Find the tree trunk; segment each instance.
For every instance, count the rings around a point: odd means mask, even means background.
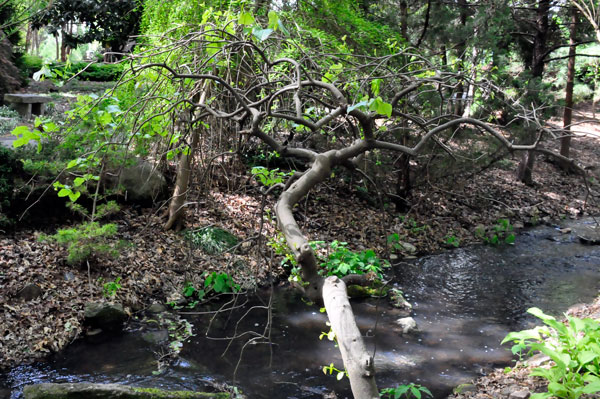
[[[198,128],[193,128],[191,134],[191,140],[186,152],[182,153],[178,164],[176,182],[172,198],[169,207],[168,219],[163,228],[167,230],[174,228],[178,231],[183,227],[183,219],[185,207],[191,174],[192,162],[194,157],[194,153],[199,141],[199,133]],[[204,104],[207,95],[208,87],[204,87],[198,104]]]
[[[29,23],[28,22],[26,31],[25,48],[25,53],[27,54],[32,46],[32,36],[33,32],[31,27],[31,23]]]
[[[62,30],[61,31],[61,36],[60,55],[60,61],[65,62],[66,62],[67,58],[67,46],[65,43],[65,29],[64,29]]]
[[[463,75],[465,71],[465,59],[467,50],[466,45],[466,38],[456,45],[457,57],[457,73],[459,80],[454,93],[454,105],[453,114],[459,117],[463,115],[464,111],[466,96]],[[467,18],[467,4],[466,0],[458,0],[458,4],[460,8],[460,24],[464,27],[466,26]]]
[[[563,117],[563,135],[561,139],[561,143],[560,154],[568,158],[570,154],[571,140],[571,132],[570,134],[572,120],[573,98],[574,79],[575,71],[576,49],[576,36],[577,12],[575,7],[571,5],[571,19],[569,33],[570,31],[570,43],[568,56],[567,75],[567,80],[565,92],[565,105]],[[567,172],[571,170],[571,164],[562,160],[560,163],[562,169]]]
[[[534,186],[533,175],[533,169],[535,164],[535,160],[536,154],[534,151],[525,151],[523,154],[517,170],[517,176],[518,180],[529,186]]]
[[[546,45],[549,28],[549,22],[550,0],[539,0],[536,12],[536,21],[533,52],[529,67],[533,78],[541,78],[543,74],[545,65],[545,59]],[[535,154],[530,151],[524,154],[517,169],[517,179],[527,185],[533,185],[534,181],[532,175],[535,163]],[[535,133],[531,133],[532,139]]]
[[[324,303],[331,325],[332,330],[335,334],[342,357],[350,382],[354,398],[361,399],[376,399],[380,396],[374,378],[375,370],[373,357],[368,353],[359,330],[355,322],[354,316],[349,302],[345,283],[337,277],[331,276],[326,278],[322,289]]]
[[[401,36],[405,39],[407,43],[409,43],[409,39],[407,35],[408,15],[408,6],[406,1],[401,1],[400,4],[400,18],[401,32]]]
[[[292,251],[302,271],[303,280],[308,283],[305,294],[313,301],[323,301],[341,352],[345,367],[348,373],[353,394],[356,399],[372,399],[379,398],[378,390],[376,385],[373,358],[367,351],[357,326],[349,303],[345,284],[338,277],[329,277],[325,279],[319,275],[315,253],[302,233],[293,215],[292,209],[313,187],[329,178],[332,167],[362,153],[368,149],[368,145],[364,140],[340,151],[334,150],[319,154],[312,153],[310,157],[312,161],[311,167],[296,181],[289,186],[280,196],[275,208],[279,228],[283,232],[288,246]]]

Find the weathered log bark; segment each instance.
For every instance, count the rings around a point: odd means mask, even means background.
[[[325,279],[322,291],[324,303],[332,329],[336,336],[345,367],[348,374],[354,398],[376,399],[380,396],[374,378],[375,370],[373,357],[368,353],[359,330],[355,322],[354,316],[349,302],[345,283],[339,278],[333,276]]]
[[[311,168],[307,171],[295,182],[290,185],[281,195],[276,205],[276,212],[279,227],[283,233],[289,246],[302,270],[304,281],[309,283],[306,293],[311,300],[323,302],[333,329],[336,335],[341,352],[345,367],[348,373],[352,391],[355,398],[360,399],[373,399],[379,397],[375,376],[373,358],[367,351],[355,321],[348,298],[345,282],[336,277],[330,277],[323,279],[318,273],[316,257],[306,238],[302,233],[293,215],[292,209],[313,187],[330,177],[332,167],[358,155],[368,149],[367,141],[360,141],[340,151],[333,150],[322,154],[313,153],[311,157],[313,161]]]

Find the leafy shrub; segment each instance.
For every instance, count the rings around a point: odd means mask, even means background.
[[[278,184],[283,183],[284,178],[287,176],[293,175],[293,172],[280,172],[278,168],[271,170],[261,166],[256,166],[251,169],[251,174],[265,186],[269,187]]]
[[[232,277],[226,273],[220,273],[212,272],[206,276],[204,286],[207,293],[213,291],[216,293],[223,293],[236,292],[240,291],[240,285],[235,283]]]
[[[194,307],[208,295],[224,293],[239,292],[241,288],[239,284],[237,284],[229,274],[223,272],[221,273],[214,272],[210,273],[206,272],[204,274],[205,279],[203,288],[199,288],[189,281],[185,283],[182,292],[183,296],[189,301],[187,307],[192,308]],[[175,310],[182,308],[174,302],[167,303],[172,306]]]
[[[17,59],[16,65],[22,72],[25,77],[32,77],[35,72],[39,71],[42,67],[44,63],[43,58],[38,56],[28,54],[24,54]]]
[[[212,226],[208,226],[199,229],[186,231],[184,236],[193,246],[201,248],[205,252],[209,254],[218,254],[224,252],[237,244],[238,240],[234,235],[223,229]]]
[[[554,363],[550,368],[536,368],[531,372],[531,376],[539,376],[549,381],[547,392],[532,394],[531,399],[544,399],[552,397],[571,399],[576,399],[585,394],[594,394],[600,391],[600,322],[590,319],[580,319],[568,316],[566,325],[556,320],[553,316],[547,315],[537,308],[530,308],[527,312],[539,318],[546,325],[532,329],[509,333],[501,343],[513,342],[512,350],[513,354],[521,354],[525,349],[529,355],[535,352],[540,352],[550,357]]]
[[[123,73],[123,65],[119,64],[113,64],[95,63],[90,65],[89,62],[84,62],[64,63],[54,62],[47,64],[41,64],[38,68],[33,70],[27,67],[28,75],[37,80],[47,78],[65,80],[77,75],[77,79],[87,81],[110,82],[117,81]]]
[[[65,229],[59,229],[55,235],[49,236],[41,236],[42,240],[54,241],[67,247],[68,253],[67,262],[70,264],[80,264],[86,261],[104,256],[117,257],[119,253],[122,243],[109,240],[117,234],[117,224],[107,224],[101,225],[97,222],[86,222],[74,227]]]
[[[19,113],[15,110],[5,105],[1,106],[0,107],[0,117],[7,118],[18,118],[20,117]]]
[[[594,95],[594,91],[589,85],[580,83],[576,83],[574,86],[573,91],[573,99],[574,103],[577,103],[592,99],[593,95]]]

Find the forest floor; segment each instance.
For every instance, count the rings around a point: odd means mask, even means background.
[[[281,258],[266,244],[277,235],[275,225],[268,216],[273,209],[274,198],[264,200],[265,217],[262,212],[263,199],[258,184],[249,176],[241,175],[221,180],[215,179],[207,193],[195,193],[187,210],[186,225],[188,231],[208,226],[218,226],[236,235],[242,242],[234,252],[209,256],[193,245],[183,232],[163,231],[163,209],[126,206],[110,221],[118,225],[117,238],[129,242],[118,259],[101,258],[89,266],[75,267],[66,263],[66,249],[55,243],[39,239],[42,233],[49,234],[68,226],[64,221],[0,233],[0,369],[40,359],[63,348],[85,332],[82,324],[84,307],[87,302],[109,300],[103,296],[103,283],[120,279],[121,286],[116,293],[116,300],[124,304],[131,316],[153,304],[181,300],[185,282],[202,287],[205,271],[228,272],[244,290],[250,291],[269,282],[284,283],[290,271],[280,266]],[[351,184],[340,180],[321,185],[300,204],[296,213],[300,226],[311,240],[345,241],[354,249],[373,248],[382,258],[391,255],[387,237],[395,233],[408,245],[395,256],[399,258],[436,252],[450,248],[455,241],[463,246],[483,241],[478,229],[493,231],[499,218],[507,218],[516,231],[531,225],[600,214],[600,205],[594,200],[600,190],[600,115],[592,116],[591,104],[582,104],[575,114],[577,126],[572,144],[572,155],[589,173],[590,193],[580,176],[565,174],[553,163],[540,156],[534,172],[535,185],[530,187],[517,182],[513,176],[518,159],[509,158],[473,176],[451,176],[443,180],[427,181],[414,188],[410,209],[402,217],[372,205]],[[464,396],[495,397],[507,385],[538,383],[523,374],[522,379],[496,371],[476,383],[477,390]],[[20,299],[19,292],[31,283],[41,288],[41,295],[31,300]],[[597,313],[597,304],[578,309]],[[548,142],[547,147],[557,151],[559,142]]]

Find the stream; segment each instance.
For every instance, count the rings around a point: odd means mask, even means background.
[[[497,366],[511,365],[512,358],[508,346],[501,347],[500,342],[508,332],[532,327],[536,321],[524,312],[530,307],[536,306],[551,314],[559,315],[573,304],[593,301],[600,286],[600,246],[580,245],[576,232],[592,223],[590,219],[564,223],[574,231],[564,235],[554,228],[545,226],[533,228],[519,235],[514,246],[476,246],[461,248],[395,265],[387,274],[413,305],[413,315],[419,331],[403,336],[394,322],[401,316],[385,299],[372,299],[353,302],[354,312],[369,349],[375,351],[378,387],[382,388],[412,382],[427,386],[437,399],[446,397],[456,385],[469,381]],[[20,366],[0,375],[0,398],[20,399],[23,385],[42,382],[110,382],[168,389],[208,390],[225,384],[238,386],[249,398],[323,398],[325,394],[335,390],[338,398],[351,398],[347,379],[337,382],[335,375],[323,375],[322,367],[331,363],[342,369],[341,357],[333,342],[319,339],[320,332],[327,332],[326,319],[317,306],[304,304],[296,292],[284,288],[276,288],[271,292],[263,292],[248,298],[248,305],[214,319],[207,334],[211,315],[186,315],[196,334],[184,346],[179,359],[159,375],[154,375],[159,347],[146,342],[141,327],[102,343],[93,344],[81,339],[46,362]],[[265,305],[272,300],[272,327],[270,331],[270,343],[244,344],[253,331],[262,335],[269,316]],[[237,333],[245,336],[232,342],[220,338]]]

